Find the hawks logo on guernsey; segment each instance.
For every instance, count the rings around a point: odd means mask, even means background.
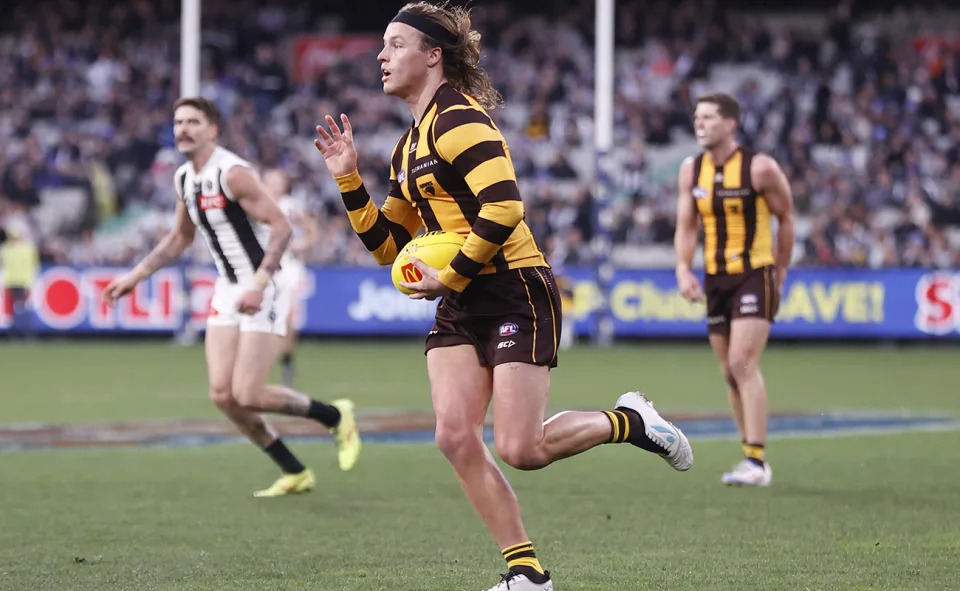
[[[227,187],[225,180],[227,172],[235,166],[250,167],[250,164],[235,154],[218,146],[200,171],[195,171],[189,162],[178,168],[175,177],[175,186],[179,196],[184,202],[190,217],[205,239],[220,274],[232,283],[252,277],[264,257],[263,242],[264,236],[259,235],[254,225]]]

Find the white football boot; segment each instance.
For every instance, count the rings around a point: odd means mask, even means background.
[[[754,462],[744,459],[735,466],[733,470],[722,475],[722,483],[727,486],[744,486],[767,487],[771,485],[772,481],[772,470],[768,464],[764,463],[763,467],[757,466]]]
[[[638,413],[644,422],[646,435],[664,450],[661,456],[670,466],[679,471],[686,471],[692,466],[694,459],[692,448],[687,438],[679,428],[664,419],[654,408],[653,404],[640,392],[627,392],[619,397],[614,408],[625,408],[630,409]]]
[[[508,573],[501,575],[501,581],[495,586],[487,591],[554,591],[553,581],[548,578],[544,583],[534,583],[525,575],[511,569]],[[549,576],[549,570],[546,574]]]

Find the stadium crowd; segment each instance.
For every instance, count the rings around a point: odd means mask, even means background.
[[[617,28],[615,143],[611,166],[614,260],[622,264],[670,265],[677,168],[682,158],[697,151],[690,128],[695,96],[717,88],[731,93],[742,103],[742,140],[778,158],[790,180],[798,212],[797,263],[810,266],[918,266],[943,268],[960,266],[960,46],[905,30],[892,33],[842,2],[816,24],[748,16],[710,0],[619,2]],[[179,95],[179,0],[126,2],[59,0],[18,4],[0,25],[0,221],[36,242],[45,261],[81,264],[127,263],[144,254],[168,225],[174,197],[171,178],[180,160],[173,147],[170,106]],[[309,257],[316,264],[368,265],[375,264],[349,228],[336,189],[313,146],[314,126],[326,113],[347,112],[354,123],[363,174],[372,195],[385,195],[388,154],[410,119],[405,104],[382,94],[376,57],[383,21],[363,26],[290,1],[204,0],[201,93],[216,100],[225,114],[221,143],[262,167],[282,166],[295,180],[294,194],[304,199],[318,220],[321,238]],[[527,207],[527,219],[554,265],[588,265],[595,256],[593,190],[593,1],[539,3],[554,16],[519,14],[506,2],[477,3],[474,22],[485,35],[483,62],[506,101],[493,115],[507,137]],[[372,50],[327,64],[319,77],[300,76],[291,47],[297,35],[371,34]]]

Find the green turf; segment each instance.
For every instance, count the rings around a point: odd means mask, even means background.
[[[273,470],[253,447],[237,445],[189,449],[123,449],[17,453],[3,455],[4,486],[0,488],[0,590],[43,589],[205,590],[420,591],[479,590],[492,586],[503,567],[496,547],[462,496],[440,454],[428,445],[369,446],[355,472],[336,473],[329,445],[297,445],[321,473],[321,488],[308,496],[267,500],[250,498],[249,492],[273,478]],[[530,474],[506,469],[523,503],[527,525],[546,568],[552,569],[561,590],[858,589],[952,589],[960,578],[960,513],[956,512],[960,481],[954,477],[960,456],[960,433],[814,440],[784,440],[774,444],[776,486],[767,490],[726,489],[718,485],[718,473],[737,457],[733,442],[698,443],[697,464],[690,473],[677,474],[656,458],[629,447],[605,447]]]
[[[145,590],[478,591],[492,586],[503,567],[497,549],[464,498],[442,457],[431,445],[367,445],[359,467],[348,475],[337,472],[330,444],[294,444],[294,449],[321,473],[321,487],[310,496],[258,501],[248,495],[276,476],[270,463],[251,445],[196,448],[96,449],[0,453],[0,590]],[[519,493],[530,533],[546,566],[555,572],[558,590],[687,590],[955,589],[960,578],[960,477],[960,432],[832,439],[778,440],[770,445],[776,485],[768,490],[730,490],[718,486],[719,474],[738,458],[735,441],[694,442],[698,462],[689,474],[678,474],[633,448],[607,446],[532,474],[505,469]],[[202,349],[139,342],[0,345],[0,424],[27,421],[87,422],[158,417],[217,417],[206,396]],[[960,414],[960,369],[955,348],[808,347],[773,344],[763,361],[774,410],[876,409]],[[706,342],[689,345],[658,344],[566,351],[553,378],[553,408],[608,406],[619,392],[641,386],[667,411],[725,411],[727,396]],[[418,343],[306,343],[298,353],[301,385],[321,397],[351,396],[364,408],[429,408],[422,351]]]
[[[158,417],[216,417],[218,413],[207,400],[203,351],[201,347],[181,348],[158,342],[79,343],[26,346],[0,345],[0,375],[4,376],[3,394],[0,398],[0,422],[43,421],[102,421]],[[882,409],[960,413],[958,349],[949,348],[800,347],[774,343],[763,360],[773,410]],[[584,347],[561,353],[560,367],[552,374],[552,408],[587,408],[610,405],[621,392],[642,387],[661,409],[672,411],[726,411],[726,390],[707,342],[689,345],[663,344],[620,346],[608,349]],[[429,409],[430,399],[421,344],[408,342],[364,343],[305,342],[298,352],[299,388],[322,399],[352,396],[362,408]]]

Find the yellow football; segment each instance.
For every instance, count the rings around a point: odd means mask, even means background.
[[[465,242],[465,238],[456,232],[435,231],[426,233],[414,238],[404,246],[398,254],[392,266],[392,280],[396,288],[401,292],[408,295],[413,292],[401,286],[399,282],[416,282],[422,280],[422,275],[409,259],[414,256],[432,268],[441,269],[450,264]]]

